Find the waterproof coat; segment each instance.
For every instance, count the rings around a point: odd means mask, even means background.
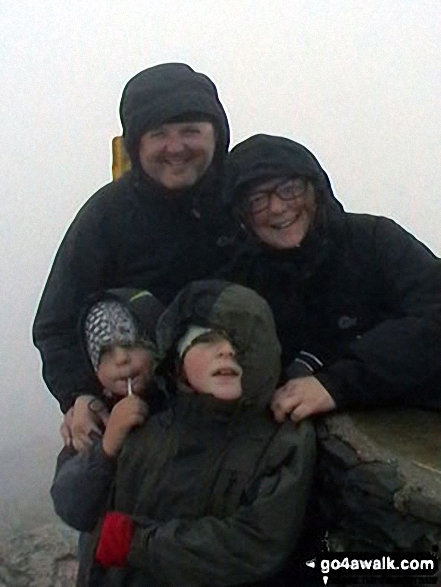
[[[44,380],[64,412],[69,409],[78,395],[99,392],[100,386],[82,352],[76,328],[81,306],[90,294],[114,287],[130,287],[148,289],[164,303],[168,303],[187,282],[209,276],[231,256],[231,226],[220,204],[223,163],[229,140],[228,123],[214,85],[203,75],[182,64],[165,64],[142,72],[127,83],[121,102],[121,118],[133,169],[118,180],[103,187],[84,204],[68,230],[58,250],[38,308],[33,329],[33,339],[42,356]],[[172,116],[185,115],[190,110],[196,110],[204,120],[210,119],[215,127],[217,144],[212,164],[196,185],[177,194],[152,181],[140,168],[137,149],[139,139],[145,128],[161,124]]]
[[[338,408],[374,406],[384,404],[413,405],[434,408],[441,408],[441,262],[427,247],[390,219],[366,214],[346,213],[333,194],[329,179],[314,156],[303,146],[285,138],[257,135],[235,147],[229,154],[228,202],[241,217],[248,234],[248,242],[222,275],[229,279],[253,288],[268,301],[274,313],[279,338],[282,344],[285,379],[299,374],[304,375],[314,373],[335,400]],[[272,178],[298,176],[307,177],[315,187],[317,206],[315,221],[300,246],[286,250],[275,250],[258,241],[247,224],[244,197],[249,186]]]
[[[78,557],[79,561],[78,586],[101,587],[105,585],[104,571],[96,565],[92,567],[93,553],[89,552],[90,545],[94,543],[94,536],[88,533],[95,529],[97,521],[107,505],[115,473],[116,461],[106,456],[102,449],[101,437],[93,434],[93,443],[85,453],[78,454],[72,446],[65,446],[58,456],[56,470],[51,489],[51,495],[56,513],[67,525],[84,532],[80,535]],[[128,309],[133,319],[139,340],[149,341],[155,344],[156,338],[156,326],[158,319],[165,307],[147,291],[128,288],[109,289],[104,293],[92,295],[86,302],[81,313],[78,329],[85,356],[88,356],[85,329],[85,323],[88,312],[93,305],[99,301],[116,301]],[[163,395],[153,381],[144,397],[151,415],[161,410],[164,402]],[[115,404],[113,400],[104,395],[100,399],[106,404],[109,412]]]
[[[280,586],[296,584],[296,569],[307,567],[295,563],[310,489],[315,458],[315,442],[313,428],[308,421],[296,427],[290,421],[278,426],[266,408],[279,376],[279,347],[270,310],[262,298],[246,288],[221,282],[198,282],[187,287],[163,316],[158,327],[158,343],[163,352],[172,349],[189,324],[214,327],[227,333],[237,351],[237,359],[244,369],[242,398],[227,402],[208,395],[192,393],[179,389],[169,409],[149,418],[145,425],[130,434],[118,460],[111,509],[129,514],[135,522],[136,528],[126,568],[108,570],[107,583],[114,586],[189,587],[240,585]],[[78,521],[86,510],[83,502],[83,512],[72,504],[71,518],[76,516]],[[90,530],[95,520],[82,518],[80,529]],[[108,470],[103,465],[103,478],[108,479]]]

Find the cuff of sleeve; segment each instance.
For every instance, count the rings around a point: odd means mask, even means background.
[[[98,563],[104,567],[122,567],[126,566],[135,527],[129,515],[118,512],[108,512],[104,519],[96,552],[95,559]]]
[[[372,373],[367,373],[363,367],[363,364],[355,360],[342,359],[322,370],[314,375],[326,389],[335,401],[337,409],[360,408],[377,405],[380,399],[378,390],[382,389],[382,385],[379,379]]]
[[[287,379],[292,379],[314,375],[323,368],[324,364],[321,359],[311,352],[301,350],[287,368],[286,373]]]
[[[333,374],[326,371],[322,371],[319,373],[314,374],[314,376],[328,392],[330,394],[336,405],[336,409],[338,410],[346,407],[343,394],[341,392],[341,382],[338,377]]]
[[[129,563],[134,567],[143,569],[143,572],[151,572],[151,549],[151,540],[159,528],[159,524],[147,518],[140,518],[134,517],[135,529],[131,545],[130,553],[128,559]]]

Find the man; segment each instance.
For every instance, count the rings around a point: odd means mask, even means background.
[[[44,381],[67,415],[62,431],[65,441],[69,443],[73,429],[75,449],[88,444],[91,431],[99,432],[108,417],[104,411],[94,422],[82,398],[100,391],[101,387],[81,347],[77,329],[80,307],[91,293],[115,287],[147,288],[165,304],[188,282],[208,276],[229,257],[234,238],[227,232],[232,227],[220,205],[220,180],[229,143],[229,125],[215,86],[208,77],[183,64],[170,63],[154,66],[139,73],[127,83],[122,95],[120,111],[125,146],[131,161],[131,170],[120,179],[103,187],[86,202],[74,220],[61,243],[39,305],[33,329],[33,339],[42,356]],[[77,409],[71,409],[77,400]]]

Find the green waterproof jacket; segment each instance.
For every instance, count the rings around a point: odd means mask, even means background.
[[[294,578],[287,579],[287,569],[293,572],[310,489],[315,458],[315,437],[312,425],[307,421],[296,427],[291,421],[278,426],[266,407],[279,378],[280,350],[270,309],[262,298],[247,288],[219,281],[194,282],[182,291],[160,320],[157,333],[158,343],[164,355],[173,356],[175,344],[190,323],[219,328],[228,334],[237,352],[237,358],[244,370],[242,398],[230,403],[208,395],[189,393],[179,389],[169,409],[152,417],[130,435],[119,458],[116,476],[113,509],[130,515],[137,524],[126,568],[107,571],[109,585],[137,587],[217,587],[231,585],[293,585]]]

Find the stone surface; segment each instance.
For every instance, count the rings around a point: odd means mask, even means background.
[[[48,524],[39,528],[24,532],[8,540],[4,539],[0,547],[0,587],[74,587],[77,569],[77,533],[60,524]]]
[[[318,422],[319,453],[318,468],[322,510],[330,530],[330,545],[333,550],[382,552],[403,551],[430,551],[433,545],[439,545],[441,553],[441,414],[410,410],[398,410],[328,415]],[[43,525],[13,534],[13,529],[36,522],[39,517],[30,517],[29,513],[43,513],[48,520],[54,519],[49,516],[47,489],[42,487],[34,495],[34,499],[26,495],[13,511],[0,543],[0,587],[74,587],[77,568],[76,556],[77,534],[58,522]],[[49,466],[44,476],[45,483],[49,483],[51,475]],[[29,483],[29,489],[39,489]]]
[[[334,414],[321,419],[317,426],[319,441],[319,470],[321,505],[330,529],[331,544],[336,548],[347,551],[365,550],[386,551],[428,551],[436,544],[441,546],[441,414],[416,410],[376,411],[350,414]]]

